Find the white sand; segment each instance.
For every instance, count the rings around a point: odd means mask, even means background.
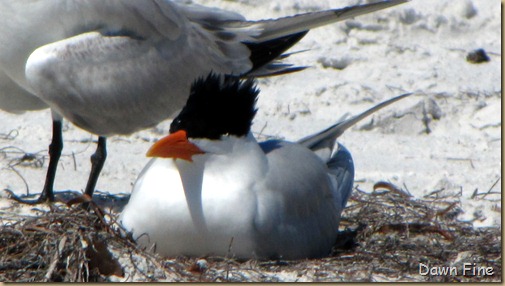
[[[311,50],[290,57],[290,62],[312,67],[296,74],[260,80],[261,95],[258,114],[252,130],[265,135],[295,140],[331,125],[344,115],[355,114],[381,101],[406,92],[416,92],[415,96],[399,102],[362,122],[339,139],[353,153],[356,169],[356,184],[365,191],[372,191],[376,181],[389,181],[408,190],[414,196],[420,198],[436,190],[444,189],[449,193],[461,193],[462,220],[475,220],[474,226],[501,226],[501,61],[501,39],[500,1],[494,0],[415,0],[404,5],[311,31],[293,50]],[[19,194],[26,193],[25,179],[31,194],[41,192],[48,162],[47,149],[51,134],[51,113],[46,110],[16,115],[0,111],[0,189],[8,188]],[[114,193],[129,193],[138,174],[148,160],[144,155],[153,140],[167,134],[169,125],[168,120],[155,128],[124,137],[111,137],[108,141],[109,156],[97,186],[99,190]],[[84,188],[90,167],[89,158],[96,146],[89,141],[97,138],[66,122],[64,134],[65,146],[55,185],[56,190],[80,190]],[[347,0],[276,0],[198,0],[201,4],[234,10],[252,19],[271,18],[333,7],[341,7],[358,2]],[[466,62],[467,53],[478,48],[486,49],[491,62],[479,64]],[[441,114],[441,119],[429,122],[431,133],[426,135],[423,123],[423,106],[428,114]],[[25,153],[36,154],[43,164],[36,166],[34,161],[18,162]],[[497,194],[472,197],[476,189],[479,194],[490,191]]]

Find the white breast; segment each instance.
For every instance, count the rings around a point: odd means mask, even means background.
[[[218,155],[198,155],[193,157],[194,163],[178,160],[175,164],[173,159],[154,159],[146,167],[136,183],[131,197],[120,218],[126,229],[133,231],[134,239],[145,233],[138,241],[144,245],[156,244],[156,252],[166,256],[186,255],[199,256],[210,254],[225,256],[230,255],[246,258],[268,258],[273,257],[302,258],[327,255],[335,241],[341,209],[339,205],[340,196],[336,195],[324,163],[307,149],[295,144],[284,146],[266,155],[256,142],[250,141],[245,144],[232,145],[233,153]],[[290,158],[278,152],[290,152],[291,158],[286,161],[278,158]]]

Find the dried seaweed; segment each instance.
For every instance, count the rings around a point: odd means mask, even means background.
[[[21,215],[19,211],[20,206],[13,202],[9,213],[4,212],[0,224],[0,281],[32,282],[37,281],[89,282],[98,281],[157,281],[230,282],[253,281],[271,282],[280,281],[345,281],[362,282],[377,281],[482,282],[501,281],[501,230],[497,228],[473,228],[471,222],[463,222],[457,219],[461,211],[458,194],[449,194],[441,190],[420,199],[415,199],[401,189],[386,183],[379,183],[371,194],[356,188],[343,215],[339,237],[331,255],[325,258],[290,261],[278,260],[273,261],[239,260],[228,257],[202,257],[198,258],[178,257],[167,259],[137,247],[115,222],[117,209],[104,210],[94,205],[90,212],[79,206],[68,207],[60,203],[32,210],[29,215]],[[493,275],[420,275],[419,263],[428,265],[456,267],[461,274],[464,262],[493,268]]]

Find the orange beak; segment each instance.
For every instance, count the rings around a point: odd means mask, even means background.
[[[192,156],[198,154],[202,154],[206,153],[194,144],[188,141],[186,131],[180,130],[163,138],[162,138],[155,143],[153,145],[147,152],[147,157],[155,157],[166,158],[181,159],[186,160],[192,162]]]

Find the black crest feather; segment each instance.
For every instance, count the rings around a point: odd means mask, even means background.
[[[257,110],[256,103],[259,90],[256,86],[255,80],[251,79],[242,80],[237,77],[227,76],[222,76],[212,73],[205,78],[199,78],[192,84],[189,97],[185,106],[171,124],[170,133],[173,133],[179,130],[185,130],[189,138],[199,138],[218,139],[223,135],[227,134],[239,137],[244,136],[249,133],[252,122]]]

